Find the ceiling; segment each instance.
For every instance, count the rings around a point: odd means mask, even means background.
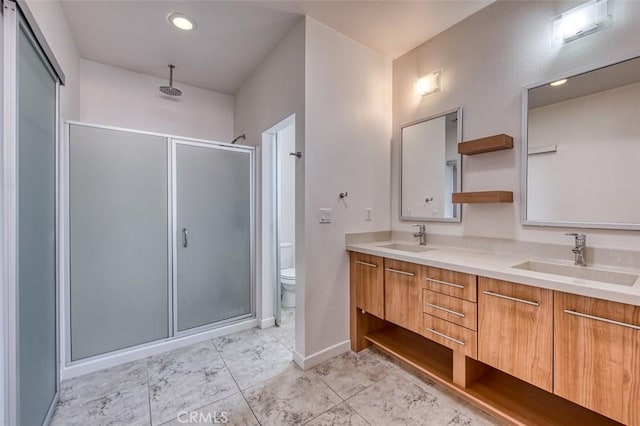
[[[554,87],[546,84],[533,88],[528,91],[528,106],[529,110],[562,102],[580,97],[586,96],[640,82],[640,57],[636,57],[619,63],[600,68],[587,72],[568,77],[566,83],[562,85]]]
[[[135,1],[93,0],[62,0],[62,6],[82,58],[138,72],[167,78],[169,62],[176,65],[175,78],[177,82],[232,95],[292,28],[301,16],[308,15],[390,58],[396,58],[489,4],[493,0],[393,1],[270,1],[266,0],[250,1],[191,1],[139,0]],[[172,12],[181,12],[195,19],[197,27],[194,31],[184,32],[170,26],[166,18]]]

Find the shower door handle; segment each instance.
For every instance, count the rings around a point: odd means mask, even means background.
[[[183,247],[186,248],[188,247],[188,232],[187,228],[183,228],[182,230],[183,236]]]

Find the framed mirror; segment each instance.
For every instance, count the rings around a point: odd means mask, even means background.
[[[529,225],[616,229],[640,229],[640,56],[609,65],[557,78],[525,88],[523,92],[523,145],[522,156],[523,224]]]
[[[400,220],[461,222],[461,205],[452,203],[452,194],[459,191],[461,187],[461,156],[456,149],[462,137],[462,109],[458,108],[401,126],[401,183]]]

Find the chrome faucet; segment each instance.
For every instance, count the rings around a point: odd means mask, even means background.
[[[420,237],[420,242],[418,243],[422,246],[426,246],[427,244],[426,224],[414,224],[413,226],[419,227],[419,231],[413,234],[416,238]]]
[[[571,236],[575,236],[575,247],[571,250],[574,254],[575,259],[574,264],[581,266],[587,266],[585,255],[586,245],[586,235],[583,233],[568,233],[564,235]]]

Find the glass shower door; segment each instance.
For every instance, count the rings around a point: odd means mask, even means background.
[[[174,219],[175,245],[175,295],[177,332],[193,331],[213,324],[247,317],[253,314],[253,270],[252,266],[253,188],[253,150],[179,141],[174,141],[173,149],[174,173],[174,208],[176,213]]]
[[[17,36],[17,251],[17,298],[18,322],[17,326],[18,360],[18,418],[21,425],[38,425],[44,422],[57,391],[57,353],[55,217],[56,172],[56,116],[57,92],[56,79],[25,24],[20,20]]]
[[[159,136],[76,124],[70,124],[69,129],[70,270],[70,318],[71,362],[155,341],[169,337],[169,245],[168,241],[169,217],[168,138]]]

